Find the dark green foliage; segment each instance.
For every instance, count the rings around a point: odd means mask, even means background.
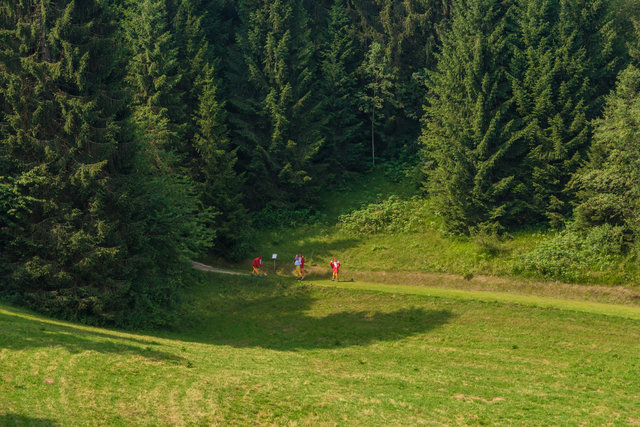
[[[3,165],[3,201],[11,207],[7,211],[8,228],[3,227],[2,271],[6,272],[0,291],[4,297],[62,317],[100,323],[112,322],[139,326],[167,323],[169,310],[179,294],[179,284],[189,257],[206,244],[208,237],[194,216],[196,208],[189,198],[189,185],[176,178],[157,176],[148,154],[162,152],[160,148],[148,151],[132,136],[126,123],[128,99],[123,88],[124,57],[118,47],[117,18],[109,2],[35,2],[3,3],[2,42],[4,48],[0,66],[3,70],[1,91],[3,99],[2,113],[7,125],[2,128],[2,155],[10,160]]]
[[[240,45],[247,68],[252,97],[245,101],[248,111],[255,113],[256,122],[248,135],[249,139],[242,148],[245,152],[249,196],[262,202],[271,199],[286,203],[299,203],[310,199],[321,181],[321,174],[313,174],[317,152],[323,144],[321,133],[322,120],[319,114],[319,101],[317,97],[317,84],[313,45],[310,36],[309,21],[301,2],[278,0],[274,1],[241,2],[241,15],[244,25],[238,36]]]
[[[253,214],[252,225],[257,229],[280,229],[312,224],[317,222],[321,219],[313,212],[311,208],[289,209],[269,204]]]
[[[419,120],[423,112],[425,90],[420,80],[425,68],[431,70],[436,66],[436,53],[440,50],[442,32],[447,27],[453,2],[449,0],[361,0],[350,2],[350,11],[354,23],[358,30],[357,35],[363,46],[363,52],[367,52],[374,42],[384,45],[384,55],[387,66],[394,82],[393,91],[395,102],[386,104],[380,116],[378,151],[387,158],[403,151],[415,156],[420,128]]]
[[[637,243],[640,231],[640,129],[640,71],[634,66],[629,66],[620,76],[616,90],[608,98],[603,117],[595,122],[594,142],[589,153],[589,161],[576,175],[572,183],[580,200],[575,210],[575,219],[566,230],[542,244],[539,248],[523,257],[522,269],[547,277],[565,280],[581,280],[589,272],[609,269],[619,264]]]
[[[576,197],[567,187],[572,175],[577,171],[591,143],[591,121],[600,115],[603,97],[612,87],[615,77],[626,57],[623,41],[616,31],[609,6],[603,2],[573,2],[561,0],[520,0],[508,2],[480,2],[468,5],[461,3],[454,7],[452,27],[445,35],[436,73],[429,76],[423,139],[428,191],[435,197],[452,231],[466,231],[471,227],[500,229],[547,221],[558,227],[571,212],[571,203]]]
[[[187,0],[180,2],[174,21],[181,80],[179,85],[185,100],[185,111],[189,119],[185,128],[186,151],[182,155],[185,159],[185,173],[192,178],[196,185],[199,198],[204,206],[209,207],[215,213],[208,225],[209,229],[216,233],[214,252],[232,259],[239,259],[246,256],[246,228],[249,218],[242,202],[245,181],[243,175],[236,172],[237,162],[237,148],[232,150],[227,124],[227,115],[223,103],[218,101],[219,97],[218,84],[213,64],[217,63],[213,48],[207,41],[207,23],[211,18],[211,14],[207,13],[206,2]]]
[[[513,37],[510,21],[511,8],[496,0],[462,1],[454,5],[452,27],[443,39],[442,53],[438,55],[438,70],[430,75],[429,103],[426,107],[422,139],[429,161],[427,173],[429,181],[428,189],[450,230],[467,232],[470,227],[481,225],[497,228],[518,222],[526,204],[526,191],[520,166],[526,154],[526,147],[517,132],[518,122],[513,110],[513,98],[506,69],[511,60]]]
[[[244,179],[242,175],[238,175],[234,168],[237,161],[236,150],[231,150],[225,124],[225,112],[217,100],[216,87],[210,67],[205,67],[205,78],[197,80],[200,93],[199,108],[195,115],[197,128],[194,138],[194,145],[197,156],[193,156],[194,161],[192,167],[199,190],[200,199],[204,205],[212,208],[216,214],[208,227],[217,234],[216,249],[220,254],[225,253],[230,259],[239,259],[247,255],[246,249],[248,214],[242,203]]]
[[[572,21],[566,3],[553,0],[533,0],[523,2],[518,19],[519,45],[515,52],[513,64],[512,80],[517,112],[521,120],[521,137],[527,146],[528,156],[522,167],[527,169],[526,184],[530,191],[530,200],[527,211],[527,222],[534,223],[545,218],[555,225],[561,224],[570,207],[570,195],[564,191],[570,177],[577,169],[590,141],[590,128],[587,115],[588,103],[593,100],[588,72],[584,65],[589,63],[577,22]]]
[[[589,161],[576,176],[574,184],[578,192],[579,203],[576,208],[576,220],[578,227],[585,229],[606,224],[620,228],[624,233],[626,242],[637,242],[640,231],[640,71],[634,66],[629,66],[620,76],[616,91],[609,96],[603,117],[595,122],[594,142],[589,153]]]
[[[5,173],[14,214],[6,238],[9,245],[4,249],[3,268],[11,272],[3,281],[2,294],[57,314],[75,318],[99,316],[103,314],[98,295],[115,285],[122,256],[117,234],[118,218],[108,201],[119,191],[114,180],[112,163],[118,151],[117,139],[120,133],[117,116],[122,106],[122,93],[118,86],[120,64],[111,47],[114,30],[114,16],[94,2],[25,2],[4,2],[3,31],[2,81],[3,111],[6,125],[3,129],[3,154],[9,157],[10,163]]]
[[[133,98],[133,117],[136,127],[142,132],[140,137],[146,139],[146,147],[153,152],[152,158],[159,170],[164,171],[181,164],[181,160],[176,157],[187,151],[185,137],[185,118],[184,93],[178,86],[180,79],[176,47],[167,23],[168,18],[164,0],[144,0],[136,3],[127,11],[127,16],[123,25],[130,57],[127,79]]]
[[[385,54],[383,45],[377,42],[372,42],[366,56],[361,66],[361,73],[365,83],[363,91],[359,95],[361,103],[361,108],[370,118],[371,158],[373,168],[375,165],[375,130],[380,121],[384,116],[381,111],[386,104],[398,104],[394,94],[394,77],[389,67],[388,58]]]
[[[326,159],[331,159],[328,165],[328,171],[331,177],[340,176],[343,169],[352,170],[360,170],[364,169],[366,151],[366,144],[363,135],[363,124],[359,112],[357,99],[358,85],[356,70],[359,64],[357,46],[354,42],[355,29],[350,24],[346,9],[342,0],[335,0],[329,12],[328,24],[325,37],[326,41],[320,54],[321,58],[321,72],[324,101],[322,105],[326,120],[324,131],[325,141],[319,155]]]

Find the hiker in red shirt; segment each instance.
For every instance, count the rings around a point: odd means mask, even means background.
[[[332,281],[337,280],[339,283],[339,274],[340,262],[334,257],[333,261],[329,263],[331,267],[333,272]]]
[[[300,254],[299,253],[300,261],[300,270],[301,276],[300,280],[304,280],[306,275],[305,274],[304,266],[305,260],[304,256]]]
[[[250,276],[253,276],[254,274],[258,277],[263,277],[261,276],[262,272],[262,255],[260,255],[260,256],[254,259],[252,263],[253,270]]]

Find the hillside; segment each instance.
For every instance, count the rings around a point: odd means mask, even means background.
[[[640,336],[640,323],[621,312],[607,315],[441,295],[417,295],[349,289],[303,285],[286,278],[255,279],[204,273],[178,313],[180,321],[170,332],[128,332],[96,328],[53,320],[4,305],[0,309],[0,425],[105,425],[114,426],[143,425],[352,424],[363,425],[470,424],[637,424],[640,364],[637,346]]]
[[[443,219],[428,199],[423,199],[416,188],[405,179],[397,181],[389,178],[389,169],[384,164],[368,174],[347,182],[339,190],[326,193],[319,203],[319,209],[311,212],[268,212],[269,218],[262,218],[260,212],[253,217],[266,224],[254,232],[250,244],[253,255],[263,254],[268,271],[274,270],[270,254],[278,254],[276,267],[281,274],[291,274],[294,254],[302,252],[307,260],[307,269],[312,276],[325,277],[329,274],[329,262],[334,256],[341,259],[344,273],[353,279],[387,283],[413,282],[420,284],[482,290],[492,290],[584,299],[590,299],[631,304],[640,303],[640,269],[634,252],[613,256],[592,256],[555,242],[562,233],[543,226],[519,230],[499,236],[479,234],[467,236],[444,232]],[[202,258],[205,263],[234,269],[238,271],[248,271],[249,259],[239,263],[230,263],[216,257]],[[547,253],[537,265],[530,260],[550,244],[558,246],[560,253]],[[544,262],[555,263],[546,271]]]

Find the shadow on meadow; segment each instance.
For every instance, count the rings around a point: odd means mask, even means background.
[[[280,278],[247,280],[238,278],[231,279],[223,278],[225,284],[210,288],[203,294],[195,295],[182,325],[178,327],[180,339],[236,347],[260,347],[277,350],[289,351],[318,348],[332,348],[367,345],[380,341],[400,340],[410,336],[427,332],[449,322],[453,316],[448,310],[431,310],[413,307],[394,310],[389,308],[388,301],[391,297],[385,295],[371,303],[373,310],[362,310],[362,305],[358,305],[359,294],[338,289],[323,289],[300,285]],[[212,274],[212,283],[221,276]],[[361,309],[349,309],[350,305]]]
[[[48,419],[36,418],[15,414],[0,414],[0,426],[13,427],[27,426],[30,427],[54,427],[60,425]]]
[[[152,346],[158,345],[156,341],[124,336],[118,333],[110,334],[107,329],[102,332],[98,332],[83,326],[52,320],[33,318],[32,315],[23,313],[20,309],[10,309],[4,306],[0,312],[0,349],[19,350],[40,347],[44,348],[61,347],[71,353],[79,353],[87,351],[92,351],[100,353],[114,353],[140,356],[150,360],[181,363],[183,358],[173,354],[153,349]]]

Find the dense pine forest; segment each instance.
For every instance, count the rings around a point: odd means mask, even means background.
[[[0,15],[0,295],[3,299],[66,318],[122,325],[162,325],[172,322],[171,308],[191,279],[189,259],[211,252],[237,260],[248,256],[252,247],[251,227],[270,226],[268,219],[277,213],[313,211],[322,193],[338,190],[342,183],[383,163],[398,164],[445,220],[446,233],[500,235],[531,226],[559,230],[556,239],[539,250],[550,257],[561,242],[578,246],[593,243],[612,253],[636,253],[640,223],[640,3],[629,0],[1,0]]]

